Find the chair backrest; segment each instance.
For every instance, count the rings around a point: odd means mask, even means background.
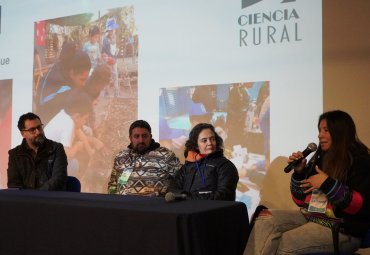
[[[259,203],[269,208],[289,210],[290,209],[296,210],[298,208],[291,198],[290,187],[290,179],[292,173],[288,174],[283,171],[287,161],[287,157],[279,156],[272,161],[270,165],[262,182],[260,193],[261,201]]]
[[[369,229],[366,235],[362,240],[361,245],[360,247],[363,248],[370,248],[370,229]]]
[[[80,182],[76,177],[72,176],[67,176],[66,191],[75,192],[81,192],[81,184]]]

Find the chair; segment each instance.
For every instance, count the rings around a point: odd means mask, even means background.
[[[332,254],[339,255],[339,254],[346,255],[352,255],[350,254],[345,253],[347,254],[340,253],[339,246],[339,238],[340,224],[335,224],[332,228],[332,232],[334,249],[334,253],[314,253],[304,254],[307,255],[328,255]],[[360,248],[370,248],[370,230],[368,230],[368,231],[364,238],[363,238],[361,243]],[[356,254],[358,253],[353,253]]]
[[[256,219],[263,210],[268,209],[266,206],[262,205],[258,205],[255,210],[255,211],[252,216],[250,222],[249,227],[247,233],[247,239],[248,241],[251,232],[254,226]]]
[[[334,250],[334,254],[341,254],[339,250],[339,233],[340,227],[339,225],[332,228],[333,240]],[[370,231],[369,229],[367,233],[365,236],[362,240],[360,247],[361,248],[370,248]]]
[[[368,230],[367,234],[365,236],[362,240],[362,242],[360,248],[370,248],[370,230]]]
[[[71,176],[67,176],[66,191],[73,192],[81,192],[81,184],[77,177]]]

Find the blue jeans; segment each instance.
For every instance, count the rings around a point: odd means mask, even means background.
[[[243,255],[256,255],[263,254],[270,255],[275,254],[284,255],[301,254],[319,252],[333,252],[333,242],[331,229],[316,223],[308,222],[299,210],[270,210],[272,215],[260,216],[256,219],[254,227],[251,233],[245,250]],[[361,239],[339,233],[340,251],[344,253],[354,252],[360,247]]]

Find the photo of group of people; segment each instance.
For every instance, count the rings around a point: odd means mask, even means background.
[[[238,169],[239,179],[237,190],[237,200],[245,202],[250,210],[259,204],[258,196],[262,181],[269,166],[270,160],[270,81],[259,81],[257,82],[246,82],[226,84],[206,85],[166,88],[160,89],[159,106],[159,140],[161,144],[173,150],[183,163],[184,159],[184,146],[191,130],[197,123],[211,123],[224,142],[224,155],[231,160]]]
[[[138,47],[139,42],[136,25],[133,6],[107,10],[100,10],[95,13],[87,13],[35,22],[34,51],[33,96],[33,112],[39,115],[43,122],[46,137],[64,145],[68,160],[68,175],[78,177],[82,185],[82,191],[106,193],[106,187],[112,166],[113,158],[117,152],[129,143],[127,132],[129,124],[137,118]]]
[[[82,192],[106,193],[115,155],[130,143],[127,131],[131,123],[138,119],[138,54],[139,38],[136,25],[133,5],[120,8],[100,10],[95,13],[85,13],[34,22],[34,50],[32,99],[32,111],[41,117],[45,135],[49,139],[63,144],[68,160],[68,175],[77,177],[81,181]],[[193,85],[193,86],[161,88],[159,92],[159,144],[173,151],[183,164],[184,160],[184,146],[191,129],[199,123],[211,123],[224,142],[224,153],[238,169],[239,181],[236,193],[237,200],[244,202],[250,211],[258,204],[261,185],[270,163],[270,81],[249,81],[236,83]],[[2,117],[10,126],[12,121],[6,118],[2,107]],[[7,162],[7,154],[3,153],[5,158],[1,161]]]
[[[11,147],[11,139],[12,117],[12,92],[13,88],[12,84],[12,80],[8,79],[4,80],[0,80],[0,139],[1,143],[0,150],[0,188],[7,188],[7,172],[6,172],[8,161],[8,151]]]

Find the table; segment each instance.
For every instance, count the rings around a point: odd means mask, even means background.
[[[199,254],[242,254],[245,246],[249,227],[247,208],[244,203],[225,201],[189,200],[166,203],[164,198],[66,192],[54,192],[26,190],[0,190],[0,254],[54,255],[65,254],[71,255],[76,254],[82,255],[95,254],[135,254],[139,255],[152,254],[168,255]]]

